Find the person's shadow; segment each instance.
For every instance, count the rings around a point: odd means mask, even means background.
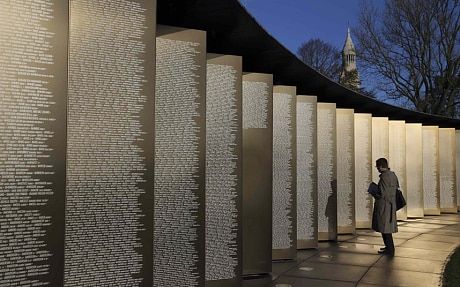
[[[331,187],[332,193],[328,198],[328,199],[325,211],[325,216],[327,217],[328,221],[328,231],[330,235],[329,236],[330,239],[335,239],[335,238],[337,234],[337,181],[336,179],[331,181]]]

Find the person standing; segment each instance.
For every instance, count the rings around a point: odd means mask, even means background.
[[[379,158],[376,162],[376,168],[380,172],[377,192],[373,195],[375,199],[372,221],[372,229],[381,233],[386,248],[382,248],[377,252],[380,254],[394,255],[395,249],[392,234],[398,232],[396,213],[396,191],[399,187],[399,182],[396,174],[389,169],[388,162],[385,158]]]

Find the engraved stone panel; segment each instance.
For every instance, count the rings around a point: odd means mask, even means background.
[[[355,162],[355,206],[356,228],[370,228],[371,226],[373,203],[372,196],[368,194],[367,190],[372,179],[372,169],[374,165],[372,161],[372,114],[355,113],[354,117],[354,140]]]
[[[289,86],[274,86],[273,89],[273,187],[272,236],[272,260],[287,259],[294,259],[296,255],[296,221],[297,217],[296,212],[296,162],[297,158],[296,143],[296,88]]]
[[[317,149],[318,155],[318,213],[318,240],[337,240],[337,196],[336,143],[336,108],[334,103],[317,103],[317,141],[318,145]]]
[[[439,178],[439,169],[438,148],[439,132],[437,126],[422,126],[423,138],[423,183],[424,205],[424,215],[440,215],[440,201]]]
[[[460,211],[460,130],[456,130],[456,178],[457,198],[457,203],[458,211]]]
[[[153,265],[154,271],[153,286],[204,286],[205,282],[205,140],[205,126],[206,58],[206,33],[202,31],[173,27],[161,26],[157,29],[157,70],[155,104],[155,149],[154,202]]]
[[[242,151],[242,57],[208,54],[207,60],[206,126],[206,286],[227,287],[236,287],[241,285],[242,259],[241,244],[242,226],[241,222],[242,184]]]
[[[317,100],[316,96],[297,96],[297,119],[296,123],[297,127],[297,249],[314,248],[318,247],[318,221],[317,166],[317,106]]]
[[[389,159],[389,122],[388,118],[384,117],[373,117],[372,120],[372,178],[373,182],[378,183],[379,179],[379,171],[375,168],[375,164],[376,160],[380,158],[384,158]]]
[[[271,272],[272,256],[272,243],[270,239],[272,235],[272,180],[273,172],[272,168],[273,148],[273,75],[249,73],[243,75],[243,275],[259,274]]]
[[[440,202],[441,212],[446,213],[457,213],[457,200],[456,177],[456,140],[455,129],[449,128],[439,128],[439,167],[440,189]]]
[[[152,286],[152,251],[153,155],[154,60],[155,46],[155,6],[153,1],[85,1],[70,1],[69,81],[67,175],[65,269],[64,278],[66,286],[90,286],[127,285]]]
[[[351,109],[336,109],[337,137],[337,218],[338,234],[355,233],[355,207],[354,184],[354,117],[354,111]]]
[[[62,278],[64,261],[64,239],[66,140],[67,70],[68,2],[57,0],[38,0],[34,1],[0,1],[0,286],[63,286]]]
[[[423,188],[423,159],[422,136],[422,125],[415,123],[406,123],[406,170],[407,192],[406,200],[407,204],[407,217],[424,217]]]
[[[395,121],[391,120],[389,123],[389,166],[393,172],[397,175],[399,182],[400,189],[402,192],[405,198],[407,198],[406,177],[406,127],[404,121]],[[407,220],[407,211],[406,207],[405,207],[397,211],[397,220]]]

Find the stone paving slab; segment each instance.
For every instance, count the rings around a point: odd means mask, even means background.
[[[427,259],[439,261],[443,261],[449,256],[450,252],[446,251],[433,250],[423,249],[410,248],[404,247],[398,247],[395,253],[395,257],[403,257],[419,259]]]
[[[425,249],[439,251],[452,251],[459,244],[453,243],[440,242],[432,241],[425,241],[417,239],[410,239],[401,245],[401,247],[415,248],[420,249]]]
[[[364,275],[367,272],[368,268],[366,267],[347,265],[337,264],[332,264],[316,262],[304,262],[298,266],[294,269],[289,270],[286,274],[288,276],[331,280],[337,281],[358,282]]]
[[[418,272],[401,270],[393,269],[388,269],[372,267],[370,269],[362,279],[360,282],[364,283],[373,284],[377,284],[385,286],[402,286],[433,287],[438,286],[440,279],[440,274]]]
[[[381,236],[380,237],[374,236],[358,236],[350,240],[348,240],[348,242],[352,242],[365,244],[382,245],[383,242],[381,241],[383,240]],[[394,237],[394,244],[395,246],[399,246],[405,242],[407,241],[404,239]]]
[[[415,239],[417,239],[427,241],[445,242],[450,243],[455,243],[459,245],[460,245],[460,237],[458,236],[443,235],[435,234],[422,234]]]
[[[337,281],[329,280],[325,280],[305,278],[286,276],[281,277],[272,284],[272,286],[277,287],[306,287],[310,286],[319,287],[354,287],[356,283],[350,282]]]
[[[381,257],[376,254],[350,253],[352,252],[339,252],[323,251],[318,254],[308,259],[307,262],[317,262],[335,264],[353,265],[360,266],[369,266],[375,263]]]
[[[449,255],[460,243],[460,214],[443,215],[439,216],[432,216],[421,219],[414,219],[398,222],[399,232],[394,235],[396,250],[394,257],[377,254],[378,249],[383,246],[381,234],[371,230],[359,229],[356,235],[339,235],[338,242],[323,241],[318,244],[318,249],[298,250],[296,260],[274,262],[271,276],[250,280],[244,280],[243,287],[293,287],[314,286],[343,287],[354,286],[363,287],[396,286],[437,287],[441,279],[443,268]]]
[[[398,238],[403,239],[408,239],[413,238],[421,234],[422,233],[410,232],[400,232],[393,234],[393,236],[394,239]],[[376,232],[372,230],[361,230],[357,232],[357,235],[366,236],[372,236],[376,237],[381,238],[381,233]]]
[[[420,259],[401,257],[394,256],[396,257],[381,256],[374,266],[379,268],[412,271],[428,273],[434,273],[439,274],[442,272],[444,261],[437,261],[424,259]]]

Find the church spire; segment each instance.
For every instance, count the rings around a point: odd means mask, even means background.
[[[344,85],[355,89],[359,89],[360,85],[360,81],[359,74],[357,70],[356,61],[356,51],[351,37],[350,28],[347,28],[347,34],[346,39],[343,47],[342,54],[342,71],[340,77],[340,83],[344,84]]]

